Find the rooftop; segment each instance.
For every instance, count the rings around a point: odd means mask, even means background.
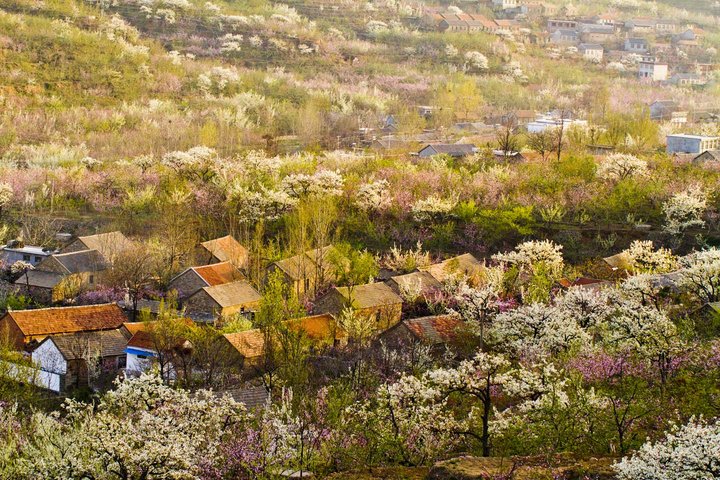
[[[6,316],[12,318],[25,336],[36,336],[114,329],[118,328],[126,322],[126,318],[122,310],[114,303],[108,304],[66,307],[58,307],[28,310],[7,311]]]

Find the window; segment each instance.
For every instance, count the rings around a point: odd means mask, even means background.
[[[118,357],[118,368],[126,368],[127,362],[127,356],[125,355],[123,355]]]
[[[23,261],[25,261],[29,262],[31,258],[32,257],[28,254],[23,254]]]
[[[94,275],[90,275],[89,278],[89,283],[92,284],[94,283]]]
[[[38,256],[35,256],[34,258],[34,262],[37,263],[41,262],[42,261],[42,257]]]
[[[143,360],[148,358],[148,356],[144,355],[137,355],[137,358]]]

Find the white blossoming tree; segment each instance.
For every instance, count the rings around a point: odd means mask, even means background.
[[[642,176],[648,174],[648,165],[646,161],[629,154],[615,153],[607,156],[598,166],[597,173],[599,177],[607,180],[618,181],[634,176]]]
[[[355,203],[362,211],[371,212],[381,211],[387,208],[391,202],[391,198],[389,188],[389,184],[387,180],[382,179],[376,181],[362,184],[358,189]]]
[[[680,271],[680,285],[694,294],[705,302],[711,302],[720,301],[720,250],[714,247],[706,250],[694,252],[680,259],[681,270]]]
[[[217,447],[228,428],[245,417],[244,408],[228,397],[220,397],[208,391],[200,391],[193,394],[165,386],[158,376],[144,374],[138,378],[119,381],[116,390],[106,393],[95,406],[68,400],[64,418],[54,414],[37,413],[33,418],[32,425],[33,433],[29,440],[23,466],[32,478],[91,478],[106,479],[193,478],[197,476],[199,465],[208,458],[212,459],[218,454]]]
[[[631,243],[628,249],[622,252],[626,258],[633,273],[665,273],[673,270],[677,264],[677,258],[667,249],[663,248],[655,249],[652,241],[642,241],[638,240]]]
[[[678,234],[691,227],[703,227],[705,223],[702,217],[707,208],[707,193],[701,188],[697,186],[692,186],[674,195],[663,204],[663,211],[665,215],[665,222],[664,229],[669,233],[674,235]]]
[[[621,460],[615,467],[621,480],[707,480],[720,478],[720,421],[708,422],[692,418],[689,423],[666,434],[665,438],[654,443],[650,442],[645,443],[635,455]]]

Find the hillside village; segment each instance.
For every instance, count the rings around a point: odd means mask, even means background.
[[[310,478],[341,480],[398,479],[705,480],[719,478],[720,425],[720,3],[688,0],[465,0],[456,2],[407,0],[245,0],[0,0],[0,478],[267,480]]]

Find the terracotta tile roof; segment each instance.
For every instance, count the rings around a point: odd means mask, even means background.
[[[124,322],[123,326],[131,336],[140,331],[146,330],[147,326],[147,322]]]
[[[94,355],[99,354],[101,358],[123,355],[128,341],[120,329],[88,332],[82,332],[60,335],[53,335],[46,338],[43,342],[52,341],[56,346],[66,360],[70,360],[86,358],[89,355]]]
[[[422,268],[420,270],[430,273],[435,279],[441,282],[448,278],[452,273],[461,273],[465,275],[472,276],[478,273],[484,269],[484,263],[476,259],[473,255],[467,253],[445,260],[445,261]]]
[[[262,297],[246,280],[238,281],[214,286],[204,287],[202,290],[206,292],[218,305],[224,308],[239,305],[252,304],[260,301]]]
[[[359,309],[370,308],[387,305],[402,304],[402,298],[395,293],[386,283],[379,282],[375,283],[355,286],[351,291],[346,287],[336,287],[336,290],[346,299],[350,300],[350,296],[352,296],[352,303],[353,307]]]
[[[232,282],[244,279],[243,275],[240,272],[230,261],[225,261],[219,263],[203,266],[191,267],[207,284],[209,286],[214,286]]]
[[[224,334],[225,339],[245,358],[256,358],[261,356],[264,352],[265,340],[263,332],[259,329],[253,329],[241,332],[228,334]]]
[[[463,323],[459,317],[451,315],[441,315],[439,316],[432,316],[403,320],[402,324],[419,340],[435,344],[445,343],[453,340],[457,335],[457,330]]]
[[[301,318],[288,320],[286,322],[291,329],[303,331],[310,339],[319,341],[336,340],[344,339],[348,337],[348,333],[338,324],[333,316],[329,314],[321,314],[319,315],[309,316]]]
[[[127,342],[127,346],[130,347],[140,348],[148,350],[154,350],[155,343],[150,332],[146,330],[137,330],[133,335]]]
[[[237,241],[234,237],[229,235],[203,242],[200,245],[222,262],[230,261],[240,266],[246,262],[248,255],[248,250]]]
[[[34,336],[114,329],[119,328],[126,320],[124,313],[115,303],[107,304],[82,306],[49,308],[30,310],[7,311],[6,315],[13,319],[25,336]]]

